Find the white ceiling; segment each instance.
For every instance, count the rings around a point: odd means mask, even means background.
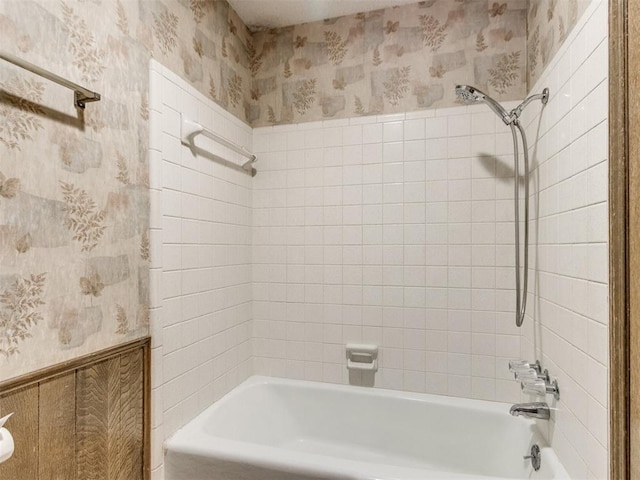
[[[267,28],[282,27],[347,15],[400,5],[417,3],[417,0],[229,0],[230,4],[249,28],[253,31]]]

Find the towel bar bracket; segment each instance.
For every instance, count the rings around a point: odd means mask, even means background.
[[[87,95],[79,91],[74,91],[74,105],[81,109],[85,109],[86,103],[91,102],[100,101],[101,97],[99,93],[96,93],[92,96]]]

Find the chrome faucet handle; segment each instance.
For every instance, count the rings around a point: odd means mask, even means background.
[[[528,368],[530,369],[515,370],[514,373],[514,377],[516,380],[525,381],[532,380],[530,381],[537,380],[538,378],[538,374],[534,369]]]
[[[529,379],[521,382],[521,388],[524,394],[531,394],[541,396],[546,394],[546,384],[544,380],[536,379]]]
[[[524,360],[510,360],[509,363],[509,370],[512,371],[520,369],[528,369],[529,367],[529,362],[528,362]]]
[[[535,379],[527,379],[521,382],[521,389],[525,394],[529,394],[543,396],[547,394],[553,395],[556,400],[560,400],[560,394],[557,382],[557,379],[550,383],[543,378],[539,378]]]
[[[539,379],[543,380],[547,383],[551,382],[550,381],[548,370],[545,369],[541,374],[539,371],[532,368],[528,368],[530,369],[516,370],[514,372],[514,379],[524,381],[531,380],[535,380]]]
[[[510,360],[509,363],[509,369],[511,372],[515,372],[519,370],[527,370],[532,369],[539,373],[542,372],[541,363],[537,360],[533,362],[522,360]]]

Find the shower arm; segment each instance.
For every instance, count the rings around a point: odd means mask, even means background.
[[[539,99],[543,105],[547,105],[549,98],[549,88],[544,88],[542,93],[533,95],[527,98],[519,105],[513,109],[511,111],[509,115],[510,123],[515,122],[520,116],[528,104]]]

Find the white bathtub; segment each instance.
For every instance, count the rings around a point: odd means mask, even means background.
[[[508,404],[402,392],[253,376],[213,405],[175,434],[166,444],[165,471],[166,480],[241,480],[355,479],[569,479],[553,451],[538,434],[533,421],[509,416]],[[523,459],[534,442],[541,447],[542,468],[534,472],[529,460]]]

